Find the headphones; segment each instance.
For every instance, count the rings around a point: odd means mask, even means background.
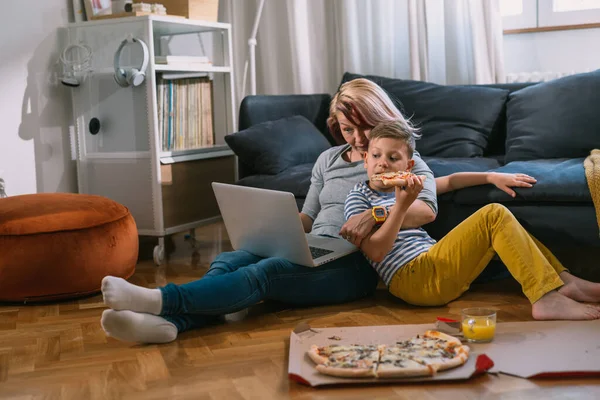
[[[127,87],[132,86],[136,87],[144,83],[146,70],[149,62],[149,51],[145,42],[137,38],[129,38],[122,41],[114,56],[114,67],[115,73],[114,77],[117,84],[123,87]],[[139,43],[143,50],[143,62],[139,69],[137,68],[129,68],[125,69],[120,67],[120,58],[122,50],[129,42],[134,43]]]
[[[91,71],[92,53],[90,47],[84,44],[71,44],[65,48],[60,57],[60,62],[62,63],[63,73],[61,81],[64,85],[72,87],[79,87],[82,79]]]

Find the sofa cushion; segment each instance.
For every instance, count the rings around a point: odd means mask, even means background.
[[[494,158],[486,158],[482,157],[472,158],[449,158],[427,157],[423,157],[423,159],[432,171],[435,177],[439,177],[449,175],[458,172],[483,172],[501,167],[500,162]]]
[[[507,106],[507,121],[506,162],[516,161],[557,158],[573,158],[584,157],[600,144],[600,114],[596,108],[600,102],[600,69],[593,72],[573,75],[528,87],[510,94]]]
[[[531,188],[513,188],[518,195],[514,199],[504,192],[491,185],[487,185],[468,188],[457,191],[453,201],[462,204],[485,204],[495,202],[550,202],[554,203],[562,202],[592,204],[592,200],[584,173],[583,158],[578,159],[561,159],[526,161],[514,161],[494,170],[495,172],[514,173],[524,173],[534,177],[538,182]]]
[[[294,194],[294,196],[302,198],[306,197],[310,184],[310,180],[312,173],[313,163],[307,163],[291,167],[276,175],[253,175],[245,177],[235,182],[240,185],[290,192]]]
[[[263,122],[236,133],[225,136],[225,140],[230,147],[238,157],[240,162],[251,166],[254,173],[274,175],[299,164],[314,163],[320,154],[331,146],[327,139],[322,135],[314,125],[303,116],[294,116],[273,121]]]
[[[421,130],[422,138],[415,144],[422,156],[457,157],[481,157],[488,145],[489,137],[496,122],[501,116],[509,90],[479,86],[446,86],[425,82],[387,78],[376,76],[345,73],[342,82],[362,77],[374,81],[385,90],[403,113],[407,117]]]
[[[495,159],[491,158],[449,158],[423,157],[423,159],[432,171],[435,178],[452,174],[458,172],[483,172],[500,167],[501,164]],[[438,196],[438,203],[452,202],[455,192],[450,192]]]

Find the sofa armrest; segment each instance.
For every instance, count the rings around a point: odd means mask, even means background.
[[[326,125],[331,97],[329,94],[312,94],[310,95],[264,95],[248,96],[244,98],[240,106],[239,121],[239,131],[243,130],[249,127],[260,123],[298,115],[303,116],[315,125],[332,145],[336,143],[331,136]]]

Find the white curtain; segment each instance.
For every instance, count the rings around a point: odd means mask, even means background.
[[[426,80],[442,84],[480,84],[505,82],[503,52],[502,24],[498,0],[409,0],[409,25],[411,60],[411,79]]]
[[[502,28],[498,0],[266,0],[257,35],[256,60],[257,94],[287,94],[334,93],[345,71],[399,78],[423,80],[444,84],[486,83],[503,82]],[[238,101],[243,93],[248,94],[249,82],[244,91],[242,87],[244,65],[248,57],[248,43],[259,0],[221,0],[219,7],[220,21],[232,23],[234,56]]]

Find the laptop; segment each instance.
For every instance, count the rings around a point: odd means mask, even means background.
[[[304,232],[294,195],[287,192],[213,182],[212,186],[227,231],[233,248],[237,250],[244,250],[262,257],[279,257],[284,258],[296,264],[311,267],[316,267],[359,250],[356,246],[340,238],[331,238],[308,234]]]

